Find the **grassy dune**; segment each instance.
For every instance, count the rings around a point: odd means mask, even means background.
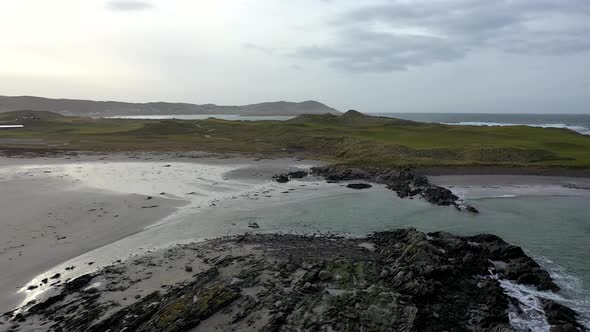
[[[590,137],[565,129],[535,128],[523,126],[505,127],[482,127],[429,124],[379,117],[369,117],[356,112],[349,112],[341,116],[327,115],[304,115],[289,121],[227,121],[215,119],[189,121],[185,120],[135,120],[64,117],[51,112],[13,112],[0,115],[0,123],[21,123],[25,125],[24,129],[0,130],[0,148],[13,148],[108,151],[204,151],[278,156],[291,155],[319,158],[338,163],[383,166],[409,165],[414,166],[473,166],[557,168],[575,168],[590,169]]]

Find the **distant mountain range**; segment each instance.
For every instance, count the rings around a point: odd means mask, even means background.
[[[56,112],[65,115],[102,117],[118,115],[160,115],[215,114],[281,116],[294,116],[302,114],[340,114],[340,112],[317,101],[291,102],[280,101],[238,106],[221,106],[213,104],[207,104],[201,105],[186,103],[153,102],[147,103],[134,103],[110,101],[100,101],[65,99],[53,99],[30,96],[0,96],[0,112],[27,110]]]

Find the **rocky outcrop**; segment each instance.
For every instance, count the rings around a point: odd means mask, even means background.
[[[363,183],[352,183],[347,185],[347,188],[360,190],[364,189],[368,189],[373,187],[369,184]]]
[[[374,169],[349,168],[334,166],[324,166],[322,167],[314,167],[310,169],[309,175],[319,176],[324,178],[327,182],[334,182],[360,180],[376,183],[383,184],[389,189],[395,191],[400,198],[408,198],[419,196],[430,203],[441,206],[453,206],[457,209],[473,213],[480,213],[477,209],[464,203],[448,189],[430,183],[426,177],[414,174],[409,168],[383,169],[374,168]],[[274,175],[273,180],[281,183],[285,183],[295,178],[292,173]],[[305,172],[297,172],[301,179],[309,174]]]
[[[578,323],[577,318],[578,314],[573,310],[567,307],[552,300],[546,299],[542,299],[543,309],[548,322],[551,326],[551,332],[574,332],[585,331],[584,327]]]
[[[291,172],[284,174],[280,174],[273,176],[273,180],[279,183],[286,183],[294,179],[300,179],[308,176],[310,174],[306,171],[293,171],[295,172]]]
[[[74,331],[195,331],[208,330],[313,331],[392,331],[439,331],[512,331],[508,311],[520,305],[517,299],[511,299],[504,293],[499,280],[510,277],[514,282],[529,284],[529,280],[543,280],[532,285],[541,289],[557,289],[550,277],[516,246],[507,243],[494,235],[458,236],[443,232],[424,233],[411,229],[374,233],[366,238],[349,238],[329,236],[310,237],[293,235],[253,234],[173,247],[152,258],[135,259],[146,267],[141,271],[132,263],[115,265],[61,286],[62,293],[43,302],[38,303],[13,318],[9,323],[13,331],[37,330]],[[582,329],[573,310],[549,300],[543,300],[548,321],[553,325],[553,331],[577,331]],[[150,276],[170,269],[174,261],[179,261],[184,276],[189,265],[194,274],[185,281],[172,286],[163,285],[148,293],[148,287],[164,280],[150,280]],[[145,291],[146,295],[137,295],[135,302],[123,304],[114,301],[112,294],[129,294],[130,289]],[[529,274],[537,277],[521,279],[522,274]],[[102,290],[91,288],[99,283]]]

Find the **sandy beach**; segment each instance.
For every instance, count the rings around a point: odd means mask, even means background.
[[[360,204],[391,204],[398,206],[395,218],[415,217],[425,213],[453,218],[472,219],[452,208],[431,206],[422,200],[401,200],[383,185],[373,184],[372,188],[360,191],[346,188],[346,183],[330,183],[318,178],[301,179],[282,184],[271,181],[274,174],[305,169],[322,163],[315,161],[292,159],[256,159],[232,156],[145,154],[85,155],[24,158],[0,158],[0,222],[4,231],[0,234],[0,294],[0,310],[6,312],[32,300],[50,297],[56,285],[118,263],[141,261],[153,253],[162,254],[175,245],[253,232],[264,233],[299,232],[309,234],[332,229],[329,225],[309,224],[307,220],[334,216],[334,207],[328,203],[324,211],[315,211],[313,206],[322,202],[355,202],[358,198]],[[461,198],[476,205],[480,199],[539,196],[590,197],[590,178],[494,175],[429,176],[431,182],[448,188]],[[151,289],[186,281],[187,275],[183,270],[188,261],[186,254],[178,261],[160,266],[149,279],[157,283],[141,286]],[[350,229],[350,224],[342,224],[333,229]],[[127,304],[133,303],[132,297],[117,301]],[[138,287],[132,287],[133,292],[142,292]],[[366,197],[381,197],[376,201]],[[360,215],[358,220],[369,217]]]
[[[216,206],[219,201],[241,195],[268,180],[275,172],[289,168],[294,160],[282,160],[261,162],[243,158],[228,159],[224,157],[185,158],[165,162],[159,159],[169,160],[171,156],[153,155],[124,155],[102,156],[85,155],[70,157],[17,159],[13,158],[0,158],[0,225],[3,230],[0,234],[0,311],[7,311],[19,305],[24,300],[23,287],[40,274],[79,256],[138,233],[151,226],[165,223],[168,218]],[[89,258],[82,261],[72,270],[64,270],[61,274],[71,278],[101,266],[101,261]],[[118,252],[134,252],[143,248],[124,248]],[[124,258],[127,254],[120,257],[108,257],[107,261]],[[303,167],[310,165],[299,162]]]
[[[2,194],[0,201],[0,226],[2,230],[0,234],[0,273],[2,297],[0,303],[2,310],[17,304],[18,298],[11,296],[40,272],[91,250],[108,244],[140,231],[146,226],[157,221],[175,211],[177,207],[186,203],[181,200],[175,200],[158,197],[148,200],[148,196],[135,194],[123,195],[100,190],[74,189],[68,181],[40,175],[33,175],[1,182]]]

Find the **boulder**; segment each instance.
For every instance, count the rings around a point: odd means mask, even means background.
[[[519,258],[513,259],[509,261],[504,270],[504,274],[507,279],[513,280],[520,284],[522,284],[534,286],[540,290],[547,290],[556,291],[560,289],[553,281],[548,272],[544,270],[535,262],[530,257],[525,256]]]
[[[299,179],[307,177],[310,174],[306,171],[294,171],[296,172],[291,172],[286,175],[291,179]]]
[[[290,181],[290,180],[288,176],[284,174],[279,174],[281,175],[277,175],[273,176],[273,180],[279,183],[286,183]]]
[[[310,174],[306,171],[294,171],[296,172],[291,172],[284,174],[282,174],[274,175],[272,179],[277,182],[280,183],[286,183],[292,180],[293,179],[300,179],[308,176]]]
[[[572,331],[582,331],[586,330],[577,322],[578,314],[574,310],[556,302],[552,300],[543,298],[541,301],[543,305],[543,309],[548,322],[552,326],[551,331],[553,332],[562,331],[567,332]]]
[[[372,187],[372,185],[364,183],[353,183],[347,185],[347,188],[360,190],[365,189],[373,188]]]

